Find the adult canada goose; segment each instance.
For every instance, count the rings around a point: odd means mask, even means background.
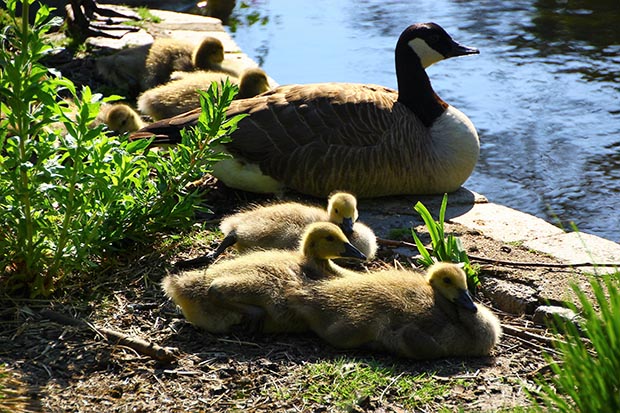
[[[100,113],[95,121],[105,123],[109,129],[119,134],[134,132],[144,127],[144,123],[140,117],[130,106],[120,103],[115,104],[103,105],[100,109]]]
[[[269,82],[266,74],[261,68],[251,68],[244,71],[240,79],[222,72],[207,72],[203,71],[189,72],[179,72],[178,78],[165,84],[143,92],[138,99],[138,108],[143,114],[151,116],[155,120],[178,115],[201,105],[197,89],[208,89],[212,82],[220,83],[228,78],[231,83],[240,85],[236,99],[252,97],[269,90]]]
[[[189,260],[177,262],[177,266],[184,268],[195,267],[207,264],[214,260],[230,246],[234,245],[239,252],[258,249],[297,249],[307,226],[315,222],[328,221],[339,226],[350,242],[369,259],[374,258],[377,248],[376,236],[372,230],[364,224],[356,222],[358,217],[357,200],[352,194],[338,191],[331,194],[328,200],[327,210],[315,206],[294,202],[287,202],[254,207],[227,217],[220,223],[220,228],[225,237],[215,251],[207,255]]]
[[[96,63],[97,71],[103,78],[131,97],[137,96],[140,92],[167,82],[174,71],[213,70],[221,71],[224,58],[224,49],[220,40],[213,37],[207,37],[197,46],[189,42],[167,38],[158,38],[151,44],[125,49],[112,55],[99,58]]]
[[[288,309],[286,298],[289,290],[296,290],[314,279],[343,275],[350,272],[332,263],[330,259],[340,257],[366,258],[349,243],[341,230],[334,224],[323,222],[309,225],[298,251],[278,250],[258,251],[229,260],[221,261],[204,270],[196,270],[168,276],[163,280],[162,286],[167,296],[180,306],[186,319],[192,323],[210,332],[223,333],[240,324],[261,332],[296,331],[307,330],[303,321]]]
[[[430,267],[426,278],[417,272],[398,270],[388,270],[365,274],[356,273],[340,278],[327,279],[298,290],[289,299],[291,310],[302,317],[314,332],[334,346],[341,348],[366,347],[416,359],[428,359],[453,356],[485,356],[498,343],[501,332],[500,323],[496,316],[483,306],[474,304],[467,290],[465,273],[457,264],[437,263]]]
[[[479,141],[474,125],[463,113],[441,100],[433,90],[424,68],[442,59],[478,53],[477,49],[458,44],[439,25],[432,23],[413,24],[403,31],[396,45],[395,56],[398,91],[379,86],[348,83],[328,83],[281,86],[254,98],[233,102],[228,111],[229,116],[247,112],[251,115],[240,121],[225,149],[235,157],[215,164],[214,175],[229,186],[254,192],[279,192],[284,186],[314,196],[325,196],[335,189],[347,189],[360,197],[372,197],[397,194],[429,194],[455,191],[469,177],[478,159]],[[200,109],[150,125],[142,130],[157,135],[160,142],[174,143],[179,140],[178,130],[196,123]]]

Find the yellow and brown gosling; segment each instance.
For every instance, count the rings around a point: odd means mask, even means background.
[[[246,70],[239,79],[225,73],[200,71],[185,73],[175,72],[175,79],[165,84],[146,91],[138,97],[138,109],[144,114],[149,116],[155,120],[175,116],[196,108],[200,106],[200,102],[198,90],[209,88],[212,82],[220,83],[228,78],[231,83],[240,85],[237,98],[251,97],[269,90],[269,85],[267,76],[263,70],[258,68],[252,68]]]
[[[136,97],[140,92],[167,82],[174,71],[211,70],[222,70],[222,63],[224,59],[224,49],[220,40],[213,37],[207,37],[197,46],[190,42],[167,38],[158,38],[151,44],[125,49],[112,55],[99,58],[96,63],[97,71],[105,80],[118,88],[120,92],[130,97]]]
[[[178,262],[177,266],[184,268],[195,267],[207,264],[213,261],[229,247],[234,245],[239,252],[258,249],[296,249],[307,225],[316,222],[326,221],[336,224],[340,227],[351,243],[369,259],[374,258],[377,248],[376,236],[372,230],[364,224],[357,222],[358,215],[356,198],[350,193],[338,191],[331,194],[328,200],[327,210],[311,205],[294,202],[277,203],[254,207],[227,217],[220,223],[220,228],[225,237],[215,251],[204,256],[189,260]]]
[[[362,254],[350,244],[341,230],[334,224],[324,222],[311,224],[304,233],[300,247],[297,251],[281,250],[256,251],[230,260],[221,261],[204,270],[195,270],[167,276],[162,283],[163,290],[181,309],[184,315],[189,322],[210,332],[225,333],[237,326],[259,332],[303,331],[307,329],[305,323],[294,313],[290,311],[287,302],[289,291],[298,291],[305,284],[324,277],[343,276],[350,272],[329,261],[340,257],[365,258]]]
[[[474,303],[467,289],[465,274],[459,265],[448,263],[437,263],[429,268],[426,278],[421,273],[399,270],[388,270],[364,274],[358,273],[320,281],[303,289],[295,290],[289,300],[292,311],[303,319],[315,333],[334,346],[340,348],[368,348],[395,354],[402,357],[417,359],[430,359],[455,356],[487,356],[499,341],[501,333],[500,322],[494,314],[482,305]]]
[[[105,123],[108,128],[109,129],[119,134],[129,133],[134,132],[144,127],[144,123],[138,113],[128,105],[120,103],[114,104],[105,104],[100,107],[100,112],[95,121],[95,123]]]

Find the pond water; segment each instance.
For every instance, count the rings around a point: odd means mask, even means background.
[[[235,12],[240,21],[233,34],[234,40],[280,84],[341,81],[379,84],[396,88],[393,49],[400,32],[412,22],[433,21],[439,23],[459,42],[479,48],[482,54],[440,62],[427,69],[435,91],[445,100],[465,112],[477,127],[481,141],[481,155],[477,168],[464,186],[484,195],[490,200],[540,217],[569,229],[572,222],[580,231],[592,233],[618,242],[620,238],[620,5],[617,0],[539,0],[500,2],[493,1],[421,0],[414,2],[379,0],[330,1],[255,0]],[[267,21],[250,25],[243,22],[259,18]]]

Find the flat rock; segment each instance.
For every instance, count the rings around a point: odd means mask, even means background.
[[[549,254],[566,262],[575,264],[588,263],[620,263],[620,244],[599,237],[591,234],[580,232],[572,232],[568,233],[562,232],[558,234],[543,238],[536,238],[525,240],[524,245],[529,248]],[[619,271],[617,267],[602,267],[594,265],[586,267],[580,267],[578,270],[594,274],[611,273]]]

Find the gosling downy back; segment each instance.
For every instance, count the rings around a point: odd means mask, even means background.
[[[344,348],[365,347],[415,359],[429,359],[454,356],[485,356],[498,343],[501,332],[500,324],[496,316],[483,306],[474,304],[466,289],[465,276],[461,268],[453,264],[441,263],[429,268],[427,279],[414,271],[388,270],[365,274],[356,274],[321,281],[293,294],[290,299],[292,309],[303,318],[312,330],[335,347]]]
[[[187,271],[180,274],[167,276],[163,281],[162,286],[167,296],[180,306],[188,321],[208,331],[217,333],[228,332],[234,327],[240,325],[246,329],[264,332],[291,331],[304,331],[307,327],[303,320],[289,309],[287,299],[290,292],[302,289],[304,285],[316,278],[340,276],[348,272],[332,263],[329,259],[339,257],[354,257],[363,258],[363,255],[352,246],[338,227],[330,223],[316,223],[309,226],[304,234],[302,243],[298,251],[276,250],[258,251],[232,259],[219,262],[204,270]]]
[[[236,101],[228,110],[228,116],[244,113],[252,114],[242,120],[225,149],[235,158],[227,161],[256,166],[257,180],[238,180],[232,167],[215,169],[214,174],[227,185],[252,192],[270,192],[286,187],[315,196],[325,196],[335,189],[349,190],[361,198],[401,194],[426,194],[453,192],[469,177],[478,159],[479,139],[472,122],[461,112],[440,99],[434,91],[424,68],[442,59],[478,53],[477,49],[463,46],[454,41],[441,27],[433,23],[413,24],[403,31],[396,45],[395,56],[398,91],[379,86],[348,83],[328,83],[281,86],[257,97]],[[177,130],[195,123],[199,112],[189,112],[182,116],[151,125],[143,130],[170,142],[178,141]],[[257,186],[260,177],[266,186]]]
[[[178,78],[165,84],[146,91],[138,97],[138,107],[140,111],[156,120],[181,114],[200,105],[198,90],[209,88],[212,82],[220,83],[228,79],[231,83],[239,85],[239,92],[236,98],[249,97],[270,90],[267,76],[263,70],[258,68],[252,68],[243,73],[241,80],[223,72],[213,72],[197,71],[177,75]]]

